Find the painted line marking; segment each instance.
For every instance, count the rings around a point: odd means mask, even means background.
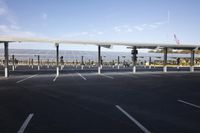
[[[58,77],[57,75],[53,80],[54,83]]]
[[[77,73],[82,79],[87,80],[86,78],[79,73]]]
[[[19,129],[17,133],[23,133],[27,126],[34,114],[33,113],[29,114],[29,115],[25,121],[24,122],[20,129]]]
[[[32,78],[37,76],[39,74],[34,74],[36,75],[33,75],[24,79],[18,81],[15,83],[20,83],[24,81]]]
[[[192,103],[187,102],[182,100],[176,100],[179,102],[192,106],[197,108],[200,109],[200,106],[196,105]]]
[[[133,122],[145,133],[152,133],[140,123],[138,122],[140,121],[138,121],[130,115],[123,109],[118,105],[115,105],[116,107],[117,108],[124,114]]]
[[[113,77],[103,74],[101,74],[103,76],[111,79],[115,79]]]

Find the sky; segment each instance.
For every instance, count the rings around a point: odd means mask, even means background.
[[[180,43],[187,43],[196,44],[200,43],[200,0],[0,0],[0,36],[4,36],[35,37],[43,38],[60,39],[96,40],[111,41],[147,42],[168,43],[176,43],[174,33],[180,41]],[[54,44],[47,44],[19,43],[14,43],[8,46],[12,48],[37,49],[55,49]],[[78,50],[86,50],[97,51],[97,46],[69,45],[60,44],[61,49]],[[123,47],[118,47],[114,46],[110,51],[131,51]]]

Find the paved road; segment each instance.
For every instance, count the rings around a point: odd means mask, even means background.
[[[9,79],[0,78],[0,133],[22,132],[29,133],[45,133],[43,132],[53,133],[57,132],[62,133],[78,133],[82,132],[93,133],[115,133],[152,132],[156,133],[183,132],[197,133],[200,132],[200,91],[199,87],[200,73],[145,73],[134,74],[119,72],[105,73],[101,75],[74,70],[69,73],[62,73],[59,77],[55,77],[55,74],[39,73],[31,73],[24,75],[24,72],[12,75]],[[21,130],[23,126],[25,130]],[[24,121],[28,119],[30,121]],[[122,109],[121,111],[118,107]]]

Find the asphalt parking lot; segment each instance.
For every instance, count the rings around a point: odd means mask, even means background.
[[[77,69],[64,69],[61,73],[59,77],[56,77],[53,70],[45,70],[41,69],[41,71],[24,69],[11,72],[11,75],[7,80],[1,76],[0,81],[0,128],[2,133],[11,133],[15,132],[22,133],[53,133],[57,132],[62,133],[78,133],[82,132],[97,133],[131,133],[136,132],[173,133],[181,132],[196,133],[200,133],[200,91],[199,87],[200,73],[198,72],[193,73],[185,72],[174,72],[162,73],[163,72],[142,73],[147,69],[139,68],[140,73],[134,74],[130,73],[131,68],[116,70],[109,72],[105,69],[101,75],[96,74],[96,68],[83,70]],[[155,71],[161,71],[163,68],[155,68]],[[184,68],[186,72],[189,68]],[[2,70],[0,74],[3,75]]]

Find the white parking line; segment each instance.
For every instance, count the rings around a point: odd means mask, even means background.
[[[15,83],[20,83],[24,81],[34,77],[38,75],[39,74],[34,74],[36,75],[33,75],[24,79],[18,81]]]
[[[124,114],[133,122],[145,133],[152,133],[150,131],[141,124],[134,118],[130,115],[123,109],[118,105],[115,105],[116,107],[117,108]]]
[[[111,79],[115,79],[113,77],[103,74],[101,74],[103,76]]]
[[[86,78],[79,73],[77,73],[82,79],[87,80]]]
[[[20,129],[19,129],[17,133],[23,133],[27,126],[34,114],[30,113],[32,114],[29,114],[29,115],[25,121],[24,122]]]
[[[58,77],[57,75],[53,80],[54,83]]]
[[[176,100],[179,102],[192,106],[197,108],[200,109],[200,106],[194,104],[181,100]]]

